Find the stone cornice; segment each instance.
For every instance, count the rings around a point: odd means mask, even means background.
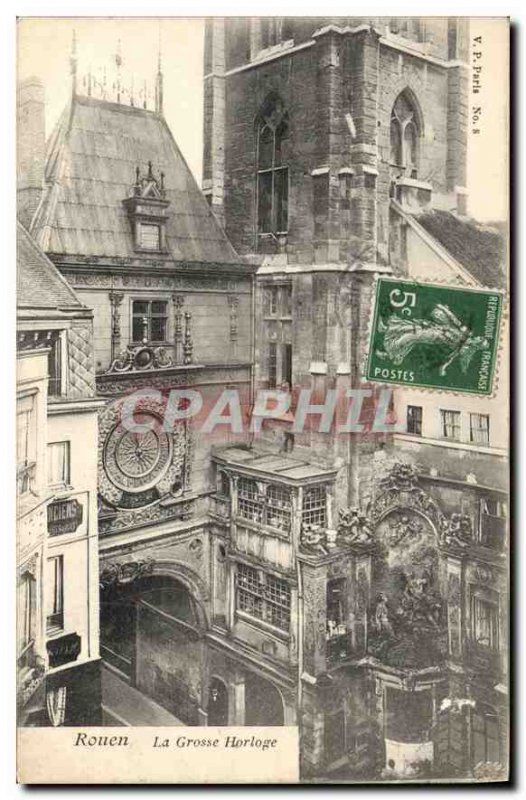
[[[315,45],[317,40],[329,34],[344,36],[371,33],[377,37],[380,44],[438,67],[446,69],[455,67],[469,69],[469,65],[459,59],[450,61],[428,54],[421,44],[402,41],[400,36],[395,39],[392,35],[386,35],[375,27],[365,24],[354,27],[331,24],[323,27],[313,32],[311,39],[296,45],[292,43],[285,47],[268,52],[260,57],[226,71],[222,74],[210,73],[204,76],[204,80],[218,77],[223,79],[228,76],[237,74],[306,49]]]
[[[49,400],[47,407],[47,412],[48,416],[54,416],[64,414],[72,414],[96,412],[107,403],[107,399],[95,398],[80,398],[68,399],[67,397],[56,400]]]
[[[180,262],[170,258],[120,257],[69,255],[54,253],[46,254],[62,272],[85,270],[90,273],[130,274],[161,275],[201,275],[207,277],[221,277],[231,275],[249,277],[255,272],[255,267],[248,262],[241,261],[237,263],[201,262]]]

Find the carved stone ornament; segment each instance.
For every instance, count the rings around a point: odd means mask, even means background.
[[[355,507],[351,507],[346,509],[340,509],[339,513],[338,528],[337,528],[339,536],[348,544],[360,543],[361,544],[367,544],[371,543],[373,538],[372,531],[368,518]]]
[[[105,259],[109,263],[128,267],[137,267],[137,271],[132,274],[126,273],[111,274],[91,271],[87,272],[73,271],[71,267],[66,267],[64,271],[68,277],[68,281],[75,287],[142,289],[146,288],[159,289],[165,289],[173,291],[187,291],[204,290],[225,293],[235,292],[250,295],[250,280],[245,275],[241,275],[237,280],[208,274],[152,275],[139,271],[146,266],[154,267],[166,263],[143,257],[137,258],[120,259],[116,257]],[[98,261],[97,257],[87,257],[75,256],[75,262],[91,264]],[[177,271],[184,271],[186,265],[182,262],[177,262]],[[59,261],[64,262],[62,256]]]
[[[403,462],[395,462],[386,476],[380,481],[379,485],[382,490],[387,491],[394,489],[398,491],[409,491],[417,488],[418,478],[418,472],[414,465]]]
[[[396,462],[388,473],[379,483],[381,492],[368,508],[366,513],[374,527],[385,517],[392,512],[410,509],[419,513],[430,521],[436,531],[441,546],[452,546],[456,549],[465,549],[472,541],[473,534],[471,518],[459,513],[453,513],[450,518],[446,517],[435,501],[419,486],[417,469],[411,464]],[[418,531],[418,523],[407,515],[399,514],[391,530],[391,536],[400,542],[412,533],[416,535]]]
[[[227,298],[230,311],[230,341],[234,342],[237,341],[238,335],[238,314],[239,298],[234,295],[228,295]]]
[[[45,668],[43,663],[38,663],[36,666],[26,672],[17,682],[17,704],[21,709],[34,694],[39,687],[45,680]]]
[[[461,548],[465,548],[472,542],[472,524],[469,516],[458,513],[453,513],[449,519],[443,521],[441,533],[441,544],[455,545]]]
[[[474,575],[477,581],[482,584],[486,585],[495,583],[495,578],[492,570],[488,566],[484,565],[480,565],[474,569]]]
[[[18,569],[17,573],[19,582],[25,575],[29,575],[32,579],[36,580],[37,578],[38,561],[39,557],[38,553],[33,553],[30,558],[21,565]]]
[[[168,353],[166,348],[161,346],[154,347],[140,344],[142,345],[129,346],[116,357],[112,362],[106,374],[117,373],[122,373],[140,370],[140,371],[166,369],[175,366],[175,363]]]
[[[99,518],[99,536],[106,536],[131,529],[143,525],[167,521],[175,522],[186,521],[192,518],[194,511],[194,499],[172,505],[165,506],[157,502],[147,506],[127,511],[121,510],[110,515]]]
[[[120,563],[110,563],[102,566],[99,579],[101,588],[104,589],[112,585],[126,585],[131,583],[142,577],[152,574],[155,563],[153,559],[145,559],[147,560],[132,561]]]
[[[113,379],[107,374],[97,376],[97,394],[105,397],[120,396],[127,392],[132,392],[144,388],[151,388],[152,384],[152,377],[140,377],[132,371],[121,374]],[[186,371],[163,376],[155,375],[155,388],[160,390],[173,388],[177,386],[187,386],[189,381],[188,373]]]

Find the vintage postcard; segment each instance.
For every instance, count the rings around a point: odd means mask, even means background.
[[[509,781],[509,427],[508,143],[509,23],[506,18],[428,17],[218,17],[208,18],[19,18],[18,26],[17,149],[17,572],[18,780],[24,784],[126,783],[225,784],[504,782]]]

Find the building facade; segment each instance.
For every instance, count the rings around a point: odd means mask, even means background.
[[[385,387],[362,379],[376,279],[386,275],[497,289],[503,285],[505,259],[501,235],[466,218],[467,76],[468,29],[465,19],[212,19],[205,34],[203,192],[196,185],[162,115],[163,75],[158,71],[155,109],[96,95],[90,80],[81,94],[73,57],[73,95],[43,153],[31,152],[26,163],[43,166],[22,183],[31,235],[93,315],[92,361],[100,407],[91,451],[97,454],[97,525],[100,593],[101,712],[106,725],[299,725],[302,777],[357,779],[495,774],[506,764],[507,696],[507,434],[499,418],[507,389],[503,362],[494,399],[442,392],[440,399],[417,389],[399,388],[386,400]],[[333,416],[344,429],[320,424],[329,390],[340,397],[358,388],[368,395],[357,415],[337,401]],[[33,81],[24,105],[32,148],[41,146],[42,100]],[[254,407],[256,390],[280,390],[289,399],[286,409]],[[241,426],[208,423],[229,414],[237,401]],[[375,430],[378,408],[391,429]],[[60,465],[64,449],[55,448],[52,459]],[[49,441],[58,444],[66,439],[58,430]],[[45,380],[35,361],[35,384]]]
[[[362,380],[375,281],[382,274],[475,287],[505,288],[505,253],[499,233],[466,217],[467,98],[469,31],[466,19],[293,18],[214,20],[207,24],[204,74],[205,128],[203,190],[236,250],[257,265],[255,386],[289,392],[290,408],[264,420],[247,453],[231,447],[216,455],[223,514],[222,534],[231,553],[231,632],[265,651],[268,623],[277,613],[267,600],[276,579],[291,611],[286,631],[297,643],[297,652],[279,650],[280,626],[274,625],[275,651],[268,664],[281,660],[282,675],[294,664],[304,775],[363,776],[471,775],[506,763],[507,694],[507,564],[506,553],[507,425],[500,423],[506,392],[507,365],[502,363],[498,388],[491,400],[443,392],[438,396],[411,388],[395,388],[386,418],[397,425],[393,433],[375,434],[371,421],[383,387]],[[321,405],[331,389],[340,396],[351,388],[368,390],[372,405],[363,404],[356,435],[338,435],[331,425],[320,433],[320,406],[302,427],[296,425],[302,389],[311,390],[310,403]],[[247,613],[260,635],[240,633]],[[296,487],[284,478],[296,474]]]
[[[19,722],[24,725],[101,724],[99,629],[97,497],[97,456],[92,444],[96,441],[97,415],[101,403],[96,400],[92,348],[92,313],[78,298],[20,223],[18,231],[17,357],[18,535],[17,557]]]
[[[173,139],[162,113],[162,77],[159,73],[155,110],[76,92],[49,140],[45,161],[44,190],[30,232],[94,315],[93,357],[98,398],[103,400],[93,452],[97,453],[100,578],[100,625],[103,717],[108,724],[206,724],[210,695],[219,710],[223,701],[213,683],[212,650],[206,638],[211,630],[214,577],[224,559],[222,545],[209,536],[209,496],[215,489],[210,457],[215,442],[236,441],[236,434],[219,424],[217,433],[205,431],[204,423],[225,390],[236,393],[243,418],[248,414],[252,383],[252,342],[253,267],[238,257],[208,206]],[[191,420],[182,405],[198,394],[202,414]],[[126,423],[126,400],[142,391],[129,427]],[[240,695],[239,678],[231,679],[228,690]]]

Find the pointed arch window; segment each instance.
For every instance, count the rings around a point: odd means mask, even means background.
[[[259,24],[259,29],[260,49],[263,50],[277,45],[293,38],[293,21],[291,18],[275,17],[263,17],[258,20]]]
[[[403,168],[406,173],[414,178],[418,167],[420,128],[416,111],[406,94],[402,92],[395,101],[390,122],[390,163],[394,166]]]
[[[259,234],[285,234],[288,228],[288,168],[285,161],[286,140],[288,139],[288,116],[279,98],[266,104],[261,113],[257,128],[257,230]]]

